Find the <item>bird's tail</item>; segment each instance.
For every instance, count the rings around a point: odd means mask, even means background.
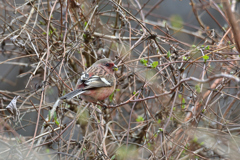
[[[73,91],[57,99],[57,100],[54,104],[52,109],[50,113],[50,116],[51,118],[54,113],[58,105],[60,105],[61,101],[65,99],[69,100],[85,92],[85,91],[81,89],[77,89]]]
[[[77,96],[85,92],[85,91],[81,89],[77,89],[59,98],[60,100],[64,100],[65,99],[69,100],[75,97],[76,96]]]
[[[85,92],[85,91],[81,89],[77,89],[73,91],[69,93],[68,93],[65,95],[57,99],[57,100],[53,106],[53,108],[55,108],[60,104],[61,100],[67,99],[68,100],[69,100]]]

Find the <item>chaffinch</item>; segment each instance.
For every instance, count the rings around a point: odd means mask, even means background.
[[[67,99],[67,100],[71,99],[76,96],[80,95],[81,98],[86,101],[91,102],[95,102],[100,101],[105,99],[111,95],[115,89],[116,83],[116,79],[113,71],[118,69],[116,65],[115,65],[113,61],[107,58],[105,58],[95,62],[92,66],[87,69],[86,72],[83,72],[80,78],[77,83],[75,90],[59,98],[57,102],[53,105],[56,107],[60,101],[61,100]]]

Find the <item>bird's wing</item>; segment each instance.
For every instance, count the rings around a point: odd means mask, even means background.
[[[83,74],[80,79],[81,83],[84,84],[85,88],[84,86],[83,90],[86,90],[94,88],[107,87],[111,87],[112,85],[112,83],[105,78],[104,77],[100,77],[97,75],[89,76],[89,74],[87,73],[83,73]]]
[[[83,73],[79,80],[81,82],[77,82],[84,85],[84,88],[77,89],[59,98],[61,100],[67,99],[68,100],[74,98],[74,97],[79,95],[83,93],[87,90],[94,88],[106,87],[110,87],[112,86],[111,82],[110,82],[104,78],[102,77],[96,76],[98,75],[91,76],[90,77],[88,73]]]

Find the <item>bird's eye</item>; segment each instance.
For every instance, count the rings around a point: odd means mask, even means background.
[[[107,63],[106,66],[109,67],[110,65],[111,64]]]

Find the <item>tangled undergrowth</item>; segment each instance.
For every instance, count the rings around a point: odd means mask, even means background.
[[[240,114],[239,67],[240,35],[237,14],[234,9],[236,2],[232,0],[231,7],[229,2],[211,1],[204,0],[185,2],[172,2],[172,6],[182,3],[191,7],[190,13],[196,22],[186,24],[180,15],[174,14],[168,18],[160,15],[158,11],[164,8],[166,4],[163,0],[153,1],[87,0],[34,0],[22,2],[14,0],[1,0],[0,5],[3,11],[0,16],[1,26],[1,36],[0,40],[2,52],[0,66],[1,70],[6,72],[1,73],[1,84],[13,86],[9,89],[0,89],[1,112],[0,117],[1,126],[0,143],[0,154],[3,159],[131,159],[238,159],[239,152],[239,130]],[[116,72],[117,82],[116,91],[105,101],[105,105],[88,103],[78,98],[74,98],[61,104],[50,116],[54,102],[57,98],[73,90],[81,73],[95,61],[105,57],[110,57],[120,69]],[[15,70],[14,78],[24,81],[17,87],[13,80],[8,77]],[[203,15],[211,18],[210,22],[204,22]],[[209,27],[208,23],[213,23],[219,27],[213,28]]]

